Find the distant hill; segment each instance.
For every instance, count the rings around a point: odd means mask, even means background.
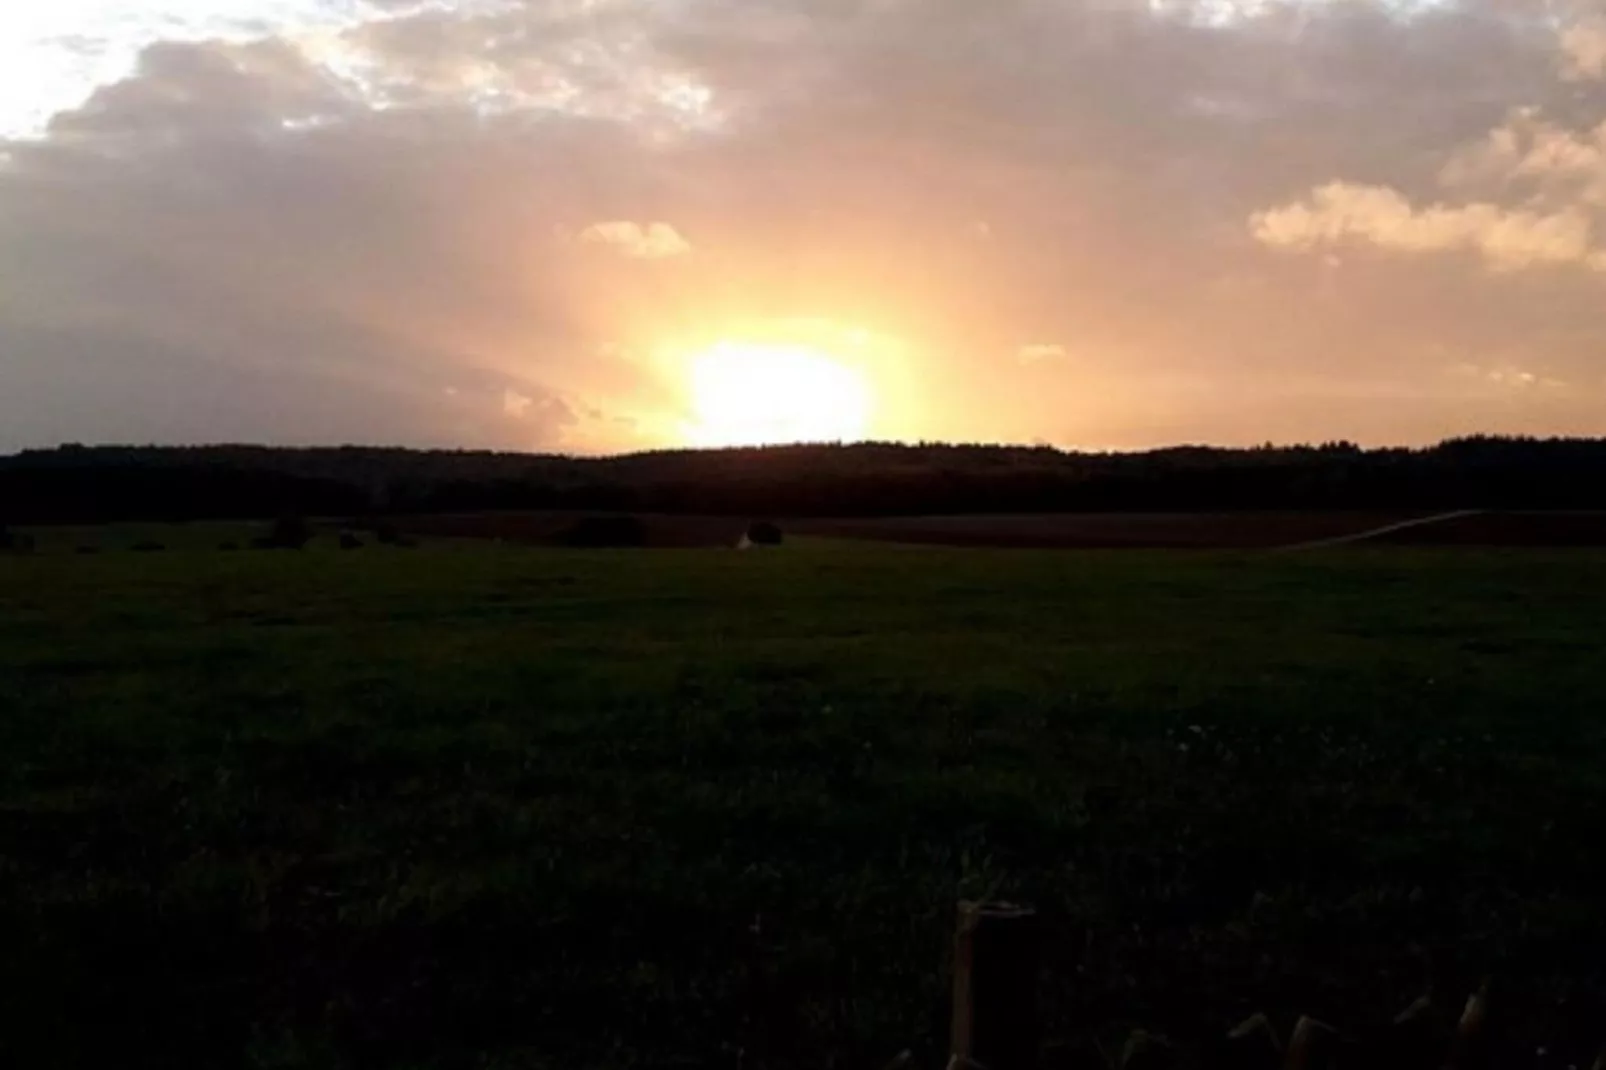
[[[1136,453],[1079,453],[1028,447],[922,444],[813,445],[706,451],[670,451],[603,458],[355,447],[301,449],[237,446],[183,448],[70,446],[0,457],[0,523],[20,524],[312,515],[427,513],[545,509],[725,515],[852,516],[1060,512],[1507,508],[1512,509],[1606,509],[1606,440],[1477,437],[1452,440],[1430,448],[1365,450],[1348,443],[1245,449],[1183,447]]]

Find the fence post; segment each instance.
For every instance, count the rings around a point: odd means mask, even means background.
[[[1485,1064],[1488,1058],[1488,1045],[1487,1028],[1489,1012],[1489,983],[1485,982],[1483,986],[1468,999],[1453,1040],[1446,1070],[1472,1070]]]
[[[1036,912],[1028,907],[1002,903],[960,902],[955,945],[951,1050],[955,1067],[977,1064],[989,1070],[1036,1070],[1041,1046],[1040,1026],[1037,1008],[1040,929]]]

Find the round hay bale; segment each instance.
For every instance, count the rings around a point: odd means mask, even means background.
[[[777,524],[767,521],[762,521],[751,524],[743,540],[755,547],[774,547],[783,545],[785,539],[784,532]]]

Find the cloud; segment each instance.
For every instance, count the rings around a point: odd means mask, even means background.
[[[686,255],[692,251],[692,246],[670,225],[657,221],[644,226],[628,220],[593,224],[581,232],[580,240],[586,243],[613,246],[629,257],[647,260],[669,259]]]
[[[1441,185],[1451,190],[1520,197],[1525,203],[1552,206],[1578,205],[1594,210],[1606,209],[1606,120],[1589,129],[1574,131],[1550,120],[1531,107],[1514,110],[1504,122],[1479,141],[1453,155],[1440,174]]]
[[[510,389],[503,393],[503,410],[507,415],[516,419],[524,419],[535,403],[533,398]]]
[[[1462,362],[1453,368],[1457,376],[1476,388],[1505,391],[1567,391],[1573,387],[1567,382],[1510,364],[1490,366]]]
[[[1590,81],[1606,78],[1606,18],[1595,17],[1564,27],[1559,37],[1563,59],[1562,76],[1569,81]]]
[[[1251,227],[1256,239],[1272,247],[1303,250],[1353,243],[1369,243],[1383,249],[1412,253],[1456,251],[1475,251],[1492,269],[1509,270],[1541,265],[1576,264],[1606,268],[1593,244],[1591,217],[1574,207],[1547,213],[1521,209],[1507,209],[1488,203],[1414,205],[1394,189],[1337,182],[1316,189],[1308,200],[1252,215]]]
[[[1337,180],[1321,184],[1300,200],[1250,214],[1251,234],[1264,245],[1283,250],[1310,251],[1344,245],[1367,245],[1399,253],[1472,252],[1494,271],[1571,265],[1595,272],[1606,271],[1606,247],[1601,244],[1606,221],[1606,119],[1576,127],[1549,117],[1543,107],[1525,105],[1512,108],[1488,133],[1446,151],[1429,194],[1414,198],[1395,186]],[[1556,66],[1564,83],[1595,79],[1606,75],[1606,21],[1591,17],[1565,25],[1558,32]]]
[[[1540,0],[1285,5],[1009,0],[701,0],[698,4],[530,0],[518,3],[386,3],[381,19],[266,18],[259,32],[161,40],[35,137],[0,144],[0,446],[98,438],[348,440],[593,449],[675,444],[686,378],[672,356],[730,337],[783,335],[800,323],[832,323],[824,349],[856,334],[900,340],[872,361],[888,435],[1132,444],[1309,436],[1419,440],[1450,432],[1584,425],[1590,418],[1507,398],[1498,407],[1445,389],[1440,353],[1582,385],[1604,344],[1598,272],[1515,269],[1593,267],[1600,253],[1602,109],[1581,34],[1558,37]],[[998,354],[1054,360],[1049,344],[1023,355],[1020,339],[1064,339],[1101,360],[1075,378],[997,375]]]
[[[1017,360],[1024,364],[1036,364],[1063,360],[1067,354],[1065,348],[1057,344],[1033,343],[1021,346],[1017,352]]]

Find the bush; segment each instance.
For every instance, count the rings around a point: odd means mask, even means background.
[[[313,538],[313,532],[305,520],[297,516],[285,516],[276,521],[269,533],[264,539],[258,540],[253,544],[261,548],[300,550]]]
[[[164,544],[152,541],[146,541],[134,544],[131,548],[134,552],[143,553],[152,553],[163,552],[167,549]]]
[[[24,533],[14,532],[4,526],[0,526],[0,553],[30,554],[35,548],[35,542],[31,535]]]
[[[418,545],[417,541],[399,529],[391,525],[382,525],[375,530],[375,539],[378,544],[398,549],[412,549]]]
[[[575,548],[637,548],[645,546],[647,542],[646,526],[640,518],[633,516],[599,516],[583,518],[560,533],[557,539],[562,545]]]
[[[341,549],[346,551],[357,550],[364,548],[364,542],[354,534],[350,532],[342,532],[339,539],[339,544]]]
[[[784,541],[784,534],[781,528],[774,523],[765,521],[752,524],[749,528],[747,534],[748,542],[756,546],[781,546]]]

